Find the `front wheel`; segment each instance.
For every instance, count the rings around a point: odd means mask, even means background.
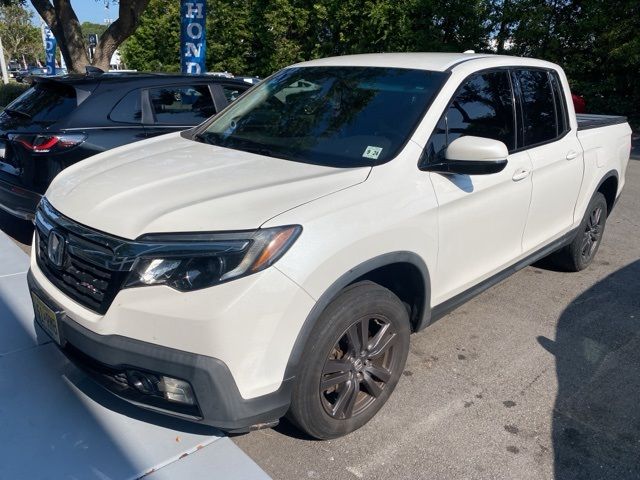
[[[375,283],[366,281],[347,287],[323,312],[312,332],[301,362],[301,370],[294,385],[289,418],[302,430],[311,436],[320,439],[336,438],[354,431],[368,422],[386,402],[394,389],[402,373],[408,355],[410,330],[408,313],[403,303],[389,290]]]

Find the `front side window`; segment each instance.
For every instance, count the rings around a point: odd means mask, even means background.
[[[527,147],[550,141],[557,137],[558,131],[554,103],[554,96],[547,71],[543,70],[514,70],[514,77],[519,85],[522,107],[524,138],[524,146]]]
[[[445,73],[420,70],[376,67],[295,67],[283,70],[255,87],[252,91],[233,104],[196,137],[201,141],[219,146],[302,162],[339,167],[369,166],[391,160],[407,142],[437,91],[447,77]]]
[[[207,85],[199,86],[172,86],[157,88],[153,88],[149,90],[149,98],[154,115],[156,124],[175,125],[185,125],[189,126],[198,124],[216,113],[212,98],[209,89]]]
[[[515,149],[515,126],[513,100],[511,85],[506,70],[476,74],[469,78],[461,87],[438,124],[428,144],[426,153],[428,162],[433,163],[443,160],[446,147],[454,140],[462,136],[474,136],[495,139],[503,142],[510,151]]]

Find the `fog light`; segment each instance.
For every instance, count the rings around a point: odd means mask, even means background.
[[[131,370],[126,372],[127,374],[129,384],[131,385],[139,391],[144,394],[153,394],[157,391],[156,387],[158,380],[156,376],[139,371]]]
[[[195,396],[191,386],[188,382],[169,377],[162,376],[159,383],[157,385],[157,389],[161,392],[167,400],[190,405],[195,405],[196,403]]]

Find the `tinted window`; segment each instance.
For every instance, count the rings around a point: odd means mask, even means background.
[[[519,84],[521,94],[523,113],[524,146],[530,146],[554,139],[557,135],[557,126],[555,114],[553,93],[547,72],[542,70],[516,70],[514,74]]]
[[[475,136],[494,139],[502,141],[511,152],[515,147],[515,134],[513,100],[509,78],[507,72],[490,72],[472,76],[461,87],[434,131],[427,149],[428,161],[433,162],[443,159],[446,146],[460,136]]]
[[[130,92],[115,106],[110,115],[110,119],[117,122],[136,123],[141,123],[142,119],[141,106],[141,90],[135,90]]]
[[[150,89],[149,94],[151,105],[156,119],[156,123],[160,124],[175,125],[196,125],[216,113],[211,95],[207,85],[200,86],[175,86]]]
[[[390,160],[408,140],[413,130],[446,77],[444,73],[419,70],[369,67],[300,67],[285,69],[260,84],[228,108],[225,113],[217,117],[199,137],[204,142],[275,157],[317,164],[345,167],[372,165]]]
[[[229,85],[220,85],[228,102],[230,103],[234,101],[243,93],[248,89],[242,85],[242,87],[234,85],[233,86]]]
[[[12,110],[24,113],[23,119],[30,121],[37,122],[52,123],[57,121],[69,114],[77,107],[76,94],[74,89],[68,86],[50,83],[36,83],[34,87],[30,88],[10,104],[6,108]]]
[[[564,96],[560,81],[556,72],[552,72],[549,76],[550,76],[551,85],[553,90],[555,106],[556,108],[556,115],[558,120],[557,135],[560,135],[569,129],[569,125],[567,109],[565,96]]]

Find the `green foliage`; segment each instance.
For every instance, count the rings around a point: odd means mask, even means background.
[[[84,21],[81,25],[82,32],[85,38],[92,34],[97,34],[100,38],[106,30],[108,25]]]
[[[14,83],[10,83],[6,85],[0,83],[0,107],[4,108],[5,107],[26,90],[31,86],[27,84]]]
[[[585,97],[588,111],[596,113],[627,115],[636,126],[640,128],[640,84],[637,79],[640,68],[640,2],[636,0],[585,0],[581,1],[555,0],[521,0],[512,15],[519,20],[512,28],[516,53],[550,60],[562,65],[568,76],[574,92]]]
[[[23,56],[28,63],[35,63],[36,58],[43,57],[44,53],[42,42],[39,29],[32,24],[32,13],[19,5],[5,6],[0,5],[0,32],[6,57],[11,60],[17,60],[22,63]]]
[[[139,25],[134,34],[125,41],[120,49],[124,62],[127,68],[143,71],[155,71],[176,72],[180,70],[179,49],[180,33],[179,10],[179,1],[152,0],[141,17]]]
[[[586,98],[588,110],[598,113],[616,113],[628,115],[639,124],[640,84],[636,79],[640,68],[640,1],[634,0],[208,0],[207,37],[207,63],[209,70],[227,70],[237,74],[266,76],[288,64],[325,56],[372,52],[399,51],[490,51],[491,41],[499,52],[548,59],[564,66],[575,91]],[[137,31],[126,43],[123,52],[127,67],[145,70],[179,71],[179,0],[151,0]],[[514,46],[505,50],[512,41]]]

